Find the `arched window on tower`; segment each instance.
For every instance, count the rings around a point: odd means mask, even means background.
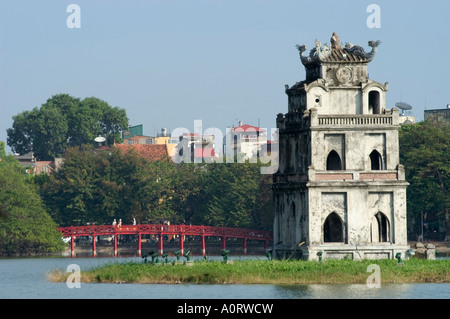
[[[324,242],[344,242],[344,237],[343,224],[341,219],[336,212],[332,212],[326,219],[324,223],[323,230],[323,236]]]
[[[390,240],[390,224],[388,218],[382,212],[378,212],[373,218],[372,220],[371,229],[371,241],[374,242],[389,242]]]
[[[326,164],[327,168],[327,170],[342,170],[342,162],[340,157],[338,153],[334,150],[332,150],[328,155]]]
[[[377,91],[370,91],[368,95],[369,108],[369,112],[373,114],[381,114],[380,99],[380,93]]]
[[[381,155],[377,150],[374,150],[370,153],[369,158],[370,158],[371,170],[382,170],[383,168],[383,163]]]

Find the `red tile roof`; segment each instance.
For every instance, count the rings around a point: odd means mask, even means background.
[[[152,162],[166,158],[169,158],[168,150],[165,144],[116,144],[113,146],[125,151],[129,151],[134,150],[140,155],[147,160]]]
[[[266,130],[255,126],[254,126],[246,124],[243,125],[236,127],[233,128],[235,132],[236,131],[251,132],[255,131],[256,132],[263,132]]]

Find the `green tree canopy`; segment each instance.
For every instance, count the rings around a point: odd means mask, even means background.
[[[65,150],[69,146],[79,146],[83,144],[94,144],[94,138],[100,135],[107,137],[107,142],[111,144],[115,141],[121,142],[120,132],[128,128],[128,120],[125,110],[118,107],[112,107],[106,102],[93,96],[82,100],[73,97],[67,94],[59,94],[52,97],[39,107],[35,107],[30,111],[25,111],[13,117],[13,126],[7,130],[8,137],[7,142],[14,153],[25,154],[33,151],[36,157],[42,160],[52,159],[63,155]]]
[[[208,165],[208,173],[207,180],[204,185],[203,194],[206,200],[203,212],[203,218],[206,224],[218,226],[237,227],[255,227],[252,215],[254,209],[259,188],[259,180],[261,176],[258,165],[247,163],[219,164],[217,163]]]
[[[43,204],[30,178],[25,172],[25,170],[12,155],[6,155],[4,142],[0,142],[0,204],[2,212],[0,218],[0,255],[24,255],[57,252],[63,250],[63,243],[61,239],[61,235],[57,229],[57,226],[46,212]]]
[[[428,220],[436,223],[434,229],[438,230],[439,223],[446,226],[447,236],[450,236],[450,196],[449,192],[450,184],[450,124],[442,122],[428,122],[424,121],[413,125],[403,125],[399,133],[400,149],[400,159],[405,168],[406,180],[411,184],[407,189],[407,195],[408,215],[409,221],[417,225],[415,232],[421,234],[421,222],[422,214],[424,214]]]
[[[84,145],[80,147],[69,147],[66,152],[64,162],[61,169],[56,173],[38,180],[41,195],[55,221],[61,226],[84,225],[88,223],[105,224],[110,224],[114,218],[120,218],[129,223],[133,217],[133,213],[136,208],[136,195],[144,177],[145,161],[136,154],[130,153],[122,153],[119,149],[101,150],[95,151],[91,145]]]
[[[39,180],[41,195],[55,221],[62,226],[83,225],[87,223],[110,224],[113,219],[121,218],[124,223],[130,223],[134,217],[140,223],[159,223],[166,220],[172,224],[187,223],[220,226],[271,229],[273,220],[271,207],[270,176],[260,174],[260,165],[255,163],[218,164],[174,163],[167,159],[153,162],[148,162],[134,152],[126,152],[116,149],[94,151],[92,147],[81,147],[68,148],[63,166],[57,173]]]

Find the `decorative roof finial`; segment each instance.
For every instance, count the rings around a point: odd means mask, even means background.
[[[335,31],[332,35],[331,40],[330,38],[331,44],[331,48],[334,49],[340,49],[342,48],[339,43],[340,43],[340,39],[336,32]]]
[[[354,45],[350,43],[346,43],[344,50],[348,53],[355,55],[367,60],[368,62],[372,61],[374,57],[377,52],[377,48],[381,43],[381,41],[377,40],[379,41],[369,41],[368,43],[371,48],[372,46],[372,48],[371,52],[366,53],[362,47],[358,45]]]
[[[340,39],[336,32],[334,32],[331,38],[331,45],[322,45],[321,41],[315,40],[315,47],[310,52],[308,57],[305,53],[307,49],[306,45],[296,45],[297,48],[300,54],[301,63],[306,67],[312,66],[316,67],[317,63],[328,62],[361,62],[366,63],[372,61],[377,51],[378,46],[381,44],[381,41],[369,41],[369,45],[373,50],[369,52],[365,52],[364,48],[358,45],[354,45],[347,42],[344,47],[340,45]]]

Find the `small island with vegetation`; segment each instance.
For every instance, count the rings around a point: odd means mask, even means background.
[[[149,284],[276,284],[281,285],[304,284],[366,284],[373,271],[370,265],[378,265],[380,272],[380,283],[450,283],[450,259],[429,260],[416,258],[402,261],[392,260],[326,260],[320,261],[286,260],[240,259],[229,261],[207,260],[207,259],[188,262],[167,261],[151,262],[143,258],[143,261],[121,262],[113,262],[81,272],[80,281],[87,283],[126,283]],[[56,282],[66,282],[72,273],[58,270],[48,273],[48,280]]]

